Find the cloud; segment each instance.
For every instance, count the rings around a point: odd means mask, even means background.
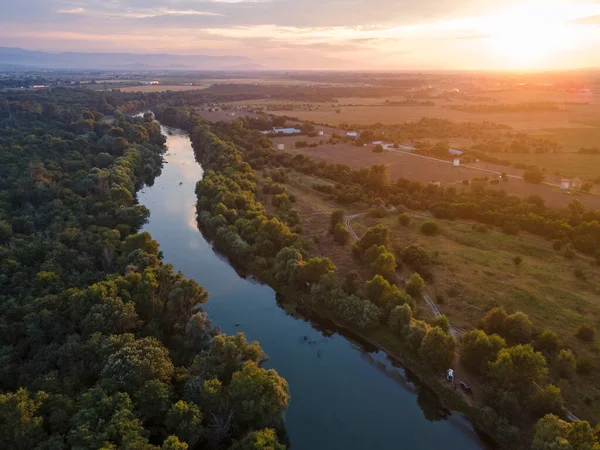
[[[596,15],[594,16],[590,16],[577,19],[570,21],[571,24],[588,25],[600,25],[600,15]]]
[[[60,14],[81,14],[85,12],[84,8],[80,7],[76,8],[66,9],[58,9],[56,12]]]

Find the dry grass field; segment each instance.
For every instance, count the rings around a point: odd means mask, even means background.
[[[184,91],[199,90],[206,89],[209,85],[197,86],[175,85],[164,85],[159,85],[133,86],[128,87],[120,88],[121,91],[126,92],[163,92],[170,91],[177,92]]]

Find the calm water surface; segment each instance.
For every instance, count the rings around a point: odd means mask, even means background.
[[[394,367],[383,353],[358,344],[336,332],[333,328],[317,324],[287,313],[276,301],[276,294],[270,287],[240,276],[226,260],[214,251],[198,230],[195,218],[195,183],[202,178],[202,169],[195,160],[188,136],[184,132],[163,127],[163,131],[168,137],[164,170],[152,187],[146,187],[138,194],[140,203],[149,208],[152,217],[145,227],[159,243],[166,262],[172,264],[187,277],[194,279],[210,292],[210,299],[205,308],[212,322],[228,334],[244,332],[250,340],[258,340],[269,358],[264,367],[274,368],[289,382],[292,400],[286,414],[286,428],[294,450],[415,449],[469,450],[486,448],[467,421],[460,415],[450,414],[440,408],[435,394],[418,384],[400,367]]]

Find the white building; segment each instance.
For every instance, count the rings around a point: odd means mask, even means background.
[[[323,132],[322,130],[318,132],[319,137],[320,136],[324,136],[324,130]]]
[[[460,165],[460,158],[454,158],[453,165],[455,167],[459,167]]]
[[[277,149],[281,151],[285,150],[285,145],[283,144],[278,144],[277,147]]]
[[[302,133],[302,131],[298,129],[292,128],[274,128],[271,130],[264,131],[261,133],[266,134],[272,134],[270,133],[279,134],[284,134],[289,135],[298,134]]]
[[[561,179],[560,188],[562,190],[569,190],[570,186],[570,180],[566,178]]]
[[[350,131],[352,132],[348,132],[347,131],[346,136],[356,138],[358,138],[358,132]]]

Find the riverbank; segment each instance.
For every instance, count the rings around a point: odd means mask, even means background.
[[[213,322],[226,333],[244,332],[250,340],[258,340],[269,357],[264,368],[274,368],[289,382],[292,400],[286,414],[286,428],[294,449],[329,450],[363,448],[394,449],[401,440],[411,449],[451,448],[465,450],[486,448],[462,414],[452,414],[443,407],[435,393],[419,381],[410,370],[400,367],[370,343],[345,327],[341,329],[322,315],[307,314],[285,289],[276,289],[286,294],[284,299],[263,282],[279,287],[262,275],[260,284],[238,266],[238,275],[228,260],[213,251],[214,247],[199,233],[193,212],[196,199],[192,186],[203,176],[202,169],[193,158],[189,136],[169,135],[167,163],[161,177],[154,186],[144,189],[139,200],[151,210],[151,220],[145,228],[159,242],[166,261],[204,285],[210,293],[211,300],[203,307]]]

